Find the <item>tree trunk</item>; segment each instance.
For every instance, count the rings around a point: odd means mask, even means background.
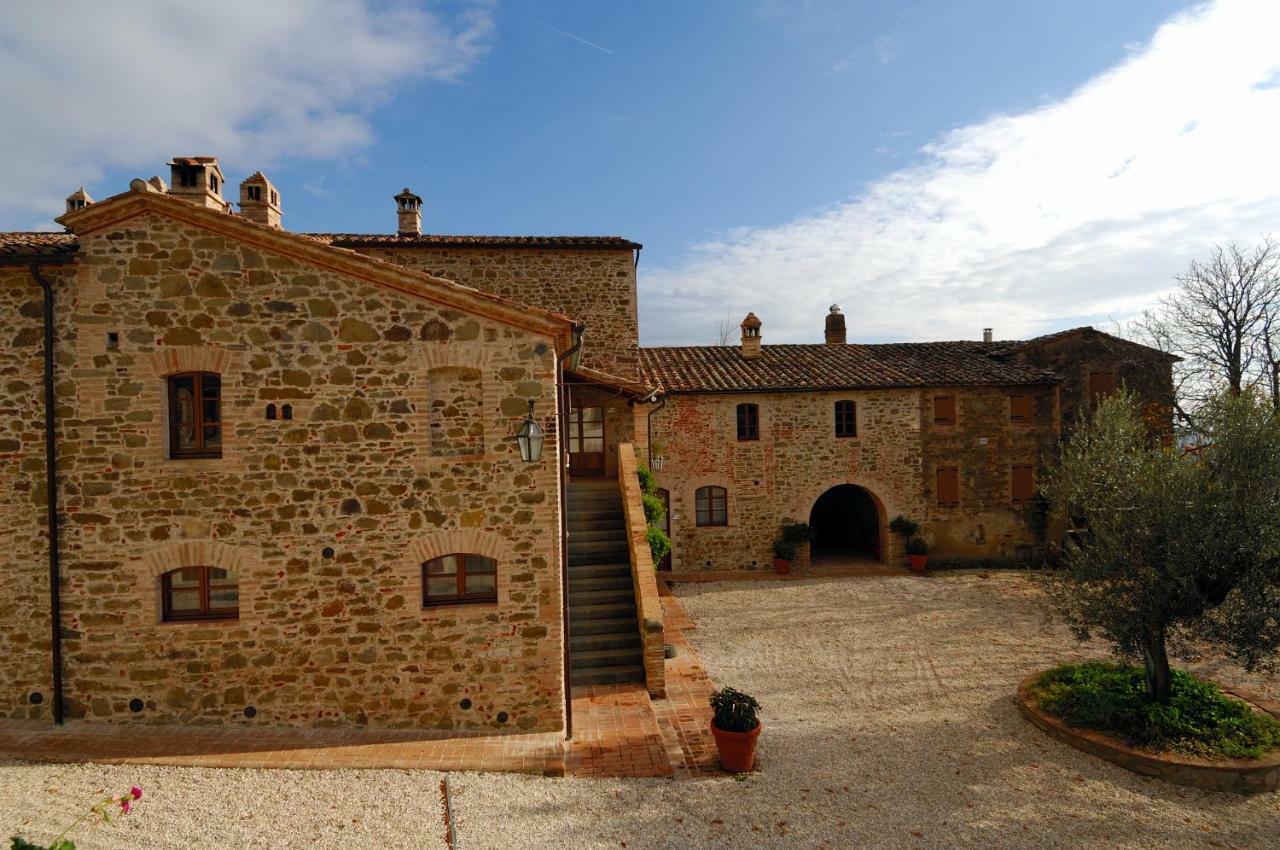
[[[1162,626],[1148,628],[1144,647],[1145,679],[1148,700],[1166,705],[1170,702],[1171,688],[1171,673],[1165,643],[1165,632]]]

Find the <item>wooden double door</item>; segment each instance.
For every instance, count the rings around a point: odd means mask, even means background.
[[[604,408],[600,406],[575,406],[570,409],[568,417],[566,439],[569,458],[569,474],[575,476],[603,476],[605,472],[605,431]]]

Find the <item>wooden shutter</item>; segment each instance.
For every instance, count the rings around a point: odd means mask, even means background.
[[[1114,391],[1114,375],[1110,372],[1091,372],[1089,378],[1089,387],[1091,403],[1096,404]]]
[[[956,413],[955,400],[954,396],[935,396],[934,401],[934,422],[938,425],[947,425],[954,424]]]
[[[938,467],[937,472],[937,505],[942,506],[954,506],[959,504],[959,490],[958,469],[954,467]]]
[[[1032,399],[1030,395],[1010,395],[1010,421],[1016,423],[1030,423],[1032,416]]]
[[[1012,470],[1012,480],[1011,485],[1013,504],[1027,504],[1035,497],[1034,468],[1030,465],[1013,465]]]

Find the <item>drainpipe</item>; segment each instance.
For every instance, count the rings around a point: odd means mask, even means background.
[[[648,465],[650,470],[653,471],[653,438],[652,419],[655,414],[664,408],[667,400],[664,394],[659,399],[657,404],[651,408],[647,414],[646,426],[647,430],[648,458]],[[655,395],[659,392],[655,389],[654,393]]]
[[[567,488],[564,438],[568,414],[567,386],[564,379],[564,364],[574,357],[583,344],[582,336],[586,325],[575,324],[573,328],[574,344],[556,359],[556,381],[558,401],[557,421],[557,470],[559,486],[562,580],[563,678],[565,695],[566,739],[572,740],[572,698],[571,693],[570,622],[568,600],[569,596],[568,579],[568,557]]]
[[[41,273],[37,264],[33,263],[29,267],[30,274],[43,290],[43,322],[45,422],[47,525],[48,531],[51,633],[52,645],[53,718],[55,724],[61,725],[64,719],[62,642],[61,638],[59,538],[56,467],[56,401],[54,395],[54,292],[51,284]]]

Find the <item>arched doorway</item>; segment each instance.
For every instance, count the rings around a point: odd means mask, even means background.
[[[809,523],[814,533],[812,548],[812,560],[879,559],[881,555],[881,534],[882,520],[880,506],[874,496],[864,488],[851,484],[842,484],[828,490],[815,502],[810,515]]]

